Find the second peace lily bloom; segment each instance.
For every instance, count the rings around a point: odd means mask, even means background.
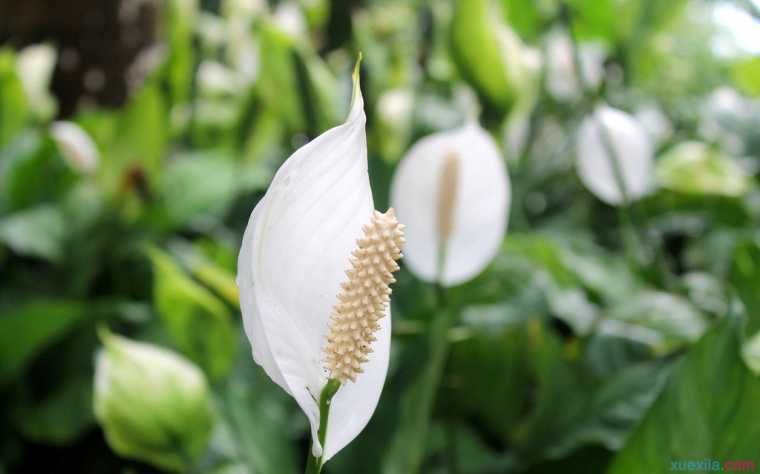
[[[346,122],[325,132],[290,156],[275,175],[269,188],[252,213],[244,235],[238,263],[238,283],[245,331],[251,343],[254,359],[276,383],[295,399],[310,421],[313,442],[311,454],[323,464],[352,440],[365,426],[376,408],[388,368],[391,329],[389,301],[390,288],[403,242],[403,226],[399,225],[392,210],[383,215],[375,211],[368,173],[365,118],[356,68],[351,108]],[[330,379],[343,382],[331,401],[324,446],[320,441],[320,395]]]

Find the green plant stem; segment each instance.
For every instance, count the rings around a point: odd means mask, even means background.
[[[318,432],[318,440],[323,450],[327,432],[327,426],[331,401],[341,385],[341,382],[335,379],[329,379],[322,391],[320,395],[319,412],[320,410],[320,422]],[[305,474],[320,474],[323,463],[323,456],[315,457],[310,448],[307,460]]]
[[[606,157],[612,170],[616,185],[622,196],[622,205],[618,206],[618,214],[622,225],[624,246],[630,260],[638,266],[644,248],[643,243],[643,237],[639,235],[634,219],[629,191],[624,176],[621,163],[608,129],[595,115],[595,111],[592,107],[590,114],[595,123]],[[578,42],[573,30],[570,7],[563,4],[563,12],[561,16],[566,28],[572,47],[572,58],[578,82],[581,89],[582,96],[593,106],[596,95],[591,86],[584,75]]]

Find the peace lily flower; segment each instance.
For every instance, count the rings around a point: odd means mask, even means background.
[[[245,331],[252,346],[253,358],[277,384],[293,397],[309,419],[313,441],[312,452],[317,464],[315,471],[359,434],[369,420],[377,405],[388,367],[391,324],[389,302],[390,289],[403,241],[403,226],[397,223],[393,209],[384,214],[375,211],[369,182],[363,101],[359,85],[357,64],[351,110],[345,123],[329,130],[299,149],[286,160],[275,175],[269,188],[252,213],[244,235],[238,262],[238,282]]]
[[[17,60],[17,68],[24,92],[31,109],[38,118],[48,118],[54,114],[57,103],[49,90],[50,83],[58,54],[53,46],[45,44],[37,44],[26,47],[19,52]]]
[[[652,189],[654,180],[653,161],[653,148],[650,136],[640,123],[628,113],[602,104],[592,114],[585,118],[579,130],[577,140],[577,159],[576,166],[579,177],[586,188],[603,201],[612,205],[618,205],[641,198]],[[622,179],[623,190],[619,184],[618,178]],[[619,166],[613,166],[616,161]]]
[[[510,199],[510,183],[506,168],[496,144],[486,131],[473,121],[458,129],[431,135],[418,141],[401,161],[393,178],[391,190],[391,201],[401,221],[407,224],[406,233],[407,243],[404,250],[406,264],[420,278],[427,281],[437,281],[446,286],[453,286],[471,279],[483,270],[497,253],[506,231]]]
[[[88,174],[94,172],[97,167],[99,159],[99,154],[95,144],[87,132],[74,122],[66,121],[57,121],[50,125],[50,133],[56,143],[60,153],[72,169]]]
[[[132,341],[101,329],[100,337],[105,347],[97,354],[94,387],[94,412],[105,433],[109,445],[120,455],[145,461],[157,466],[174,471],[186,471],[188,461],[204,453],[211,432],[213,420],[209,391],[203,373],[188,360],[176,353],[154,345]]]
[[[547,88],[552,97],[560,101],[575,101],[581,98],[583,93],[581,81],[579,79],[573,52],[572,40],[564,30],[554,29],[546,35],[546,46]],[[603,63],[605,55],[603,48],[595,43],[584,43],[579,45],[579,58],[583,76],[589,87],[594,88],[598,87],[604,75]]]

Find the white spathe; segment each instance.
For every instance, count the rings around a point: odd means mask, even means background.
[[[99,160],[99,152],[94,142],[88,133],[81,128],[78,124],[68,121],[57,121],[52,123],[49,130],[61,154],[71,168],[82,173],[89,174],[94,172],[97,168]]]
[[[331,313],[350,264],[349,258],[362,232],[362,226],[370,222],[374,206],[369,180],[363,101],[356,75],[351,110],[345,123],[327,131],[295,152],[277,171],[269,188],[252,213],[244,235],[239,257],[237,282],[240,289],[244,328],[252,347],[254,359],[272,379],[295,399],[310,420],[314,456],[322,455],[325,462],[352,440],[365,427],[376,407],[387,372],[390,343],[390,314],[382,318],[368,362],[361,367],[365,371],[353,382],[344,383],[332,400],[324,447],[318,442],[319,414],[318,399],[327,379],[324,351]]]
[[[465,282],[480,273],[497,253],[506,231],[510,200],[510,183],[505,164],[494,140],[476,122],[470,122],[461,128],[428,136],[418,141],[401,161],[393,178],[391,190],[391,204],[395,208],[399,221],[406,225],[405,234],[404,259],[410,270],[423,280],[435,282],[438,278],[438,256],[443,240],[439,230],[439,214],[443,193],[453,191],[443,189],[442,176],[449,160],[456,160],[453,207],[451,211],[451,231],[445,242],[445,257],[439,283],[450,287]]]
[[[654,181],[653,160],[653,145],[649,134],[635,118],[626,112],[601,104],[592,114],[585,118],[578,132],[576,152],[576,166],[577,172],[584,186],[602,201],[612,205],[619,205],[625,202],[624,194],[618,185],[612,159],[617,159],[625,188],[625,196],[632,201],[640,198],[652,190]],[[607,144],[614,150],[613,156],[609,156]]]
[[[548,92],[558,101],[575,101],[581,98],[583,91],[573,55],[573,47],[572,40],[566,31],[559,29],[554,29],[546,35],[546,81]],[[578,46],[578,53],[584,81],[587,85],[593,88],[598,87],[604,75],[604,66],[605,52],[603,47],[596,43],[583,43]]]

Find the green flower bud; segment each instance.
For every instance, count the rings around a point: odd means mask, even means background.
[[[115,452],[123,456],[140,460],[165,469],[179,471],[187,469],[189,463],[205,451],[212,427],[212,411],[207,383],[202,372],[190,362],[178,354],[153,345],[131,341],[103,330],[100,335],[105,347],[98,353],[96,361],[94,408],[95,414],[105,433],[108,443]]]

